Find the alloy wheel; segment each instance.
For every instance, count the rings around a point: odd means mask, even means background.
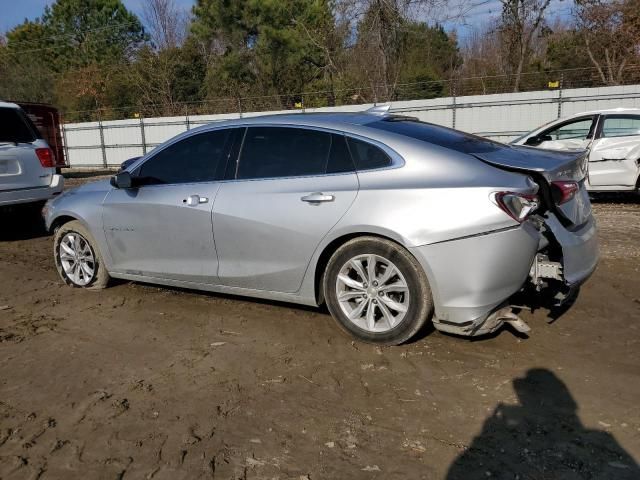
[[[400,270],[389,260],[379,255],[368,254],[355,256],[345,263],[340,270],[336,280],[336,296],[341,309],[348,319],[360,328],[369,332],[379,333],[388,331],[396,327],[404,319],[409,307],[410,297],[408,285]]]
[[[94,254],[88,241],[81,235],[76,232],[69,232],[60,240],[59,254],[60,263],[66,276],[75,284],[79,286],[86,286],[94,279],[96,267],[96,263]]]

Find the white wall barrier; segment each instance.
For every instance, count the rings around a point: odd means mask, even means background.
[[[440,98],[434,99],[391,102],[390,112],[417,117],[422,120],[451,127],[501,141],[508,141],[547,122],[576,113],[593,110],[623,107],[640,109],[640,85],[525,92],[517,93]],[[151,118],[65,124],[63,128],[67,159],[72,167],[93,167],[116,166],[128,158],[142,155],[170,138],[187,130],[204,124],[235,118],[280,113],[359,111],[369,108],[374,104],[365,104],[335,107],[311,108],[299,110],[252,112],[246,113]]]

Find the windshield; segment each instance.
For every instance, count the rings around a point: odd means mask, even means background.
[[[484,153],[499,150],[505,148],[505,145],[491,140],[445,127],[405,117],[389,117],[378,121],[367,124],[366,126],[406,136],[463,153],[471,154],[474,153]]]

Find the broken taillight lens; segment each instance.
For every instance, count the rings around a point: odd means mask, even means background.
[[[531,194],[526,194],[515,192],[497,192],[494,196],[496,204],[511,217],[520,223],[524,222],[539,206],[539,200],[537,195]]]
[[[553,199],[557,206],[565,203],[569,201],[575,197],[575,195],[579,190],[579,186],[577,182],[571,181],[555,181],[551,183],[551,190]]]

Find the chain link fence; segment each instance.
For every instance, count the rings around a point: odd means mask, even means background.
[[[505,76],[465,78],[457,80],[394,85],[391,100],[381,101],[375,88],[337,90],[296,94],[237,98],[223,98],[200,102],[168,105],[149,105],[129,111],[120,111],[119,121],[111,119],[118,112],[91,111],[91,122],[66,124],[62,127],[66,156],[71,166],[114,166],[129,158],[142,155],[175,135],[206,123],[269,113],[299,113],[319,111],[360,111],[380,103],[390,103],[392,112],[415,116],[423,120],[448,126],[502,141],[507,141],[540,125],[561,117],[589,110],[624,107],[640,107],[640,78],[640,67],[632,67],[627,78],[636,80],[633,84],[582,88],[598,80],[598,72],[592,69],[582,69],[526,74],[520,78],[521,92],[509,93],[506,88],[512,85],[513,79]]]

